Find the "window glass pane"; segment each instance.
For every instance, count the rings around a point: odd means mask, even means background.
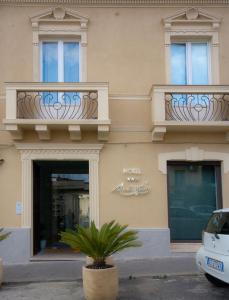
[[[229,235],[229,213],[216,213],[214,214],[213,214],[207,225],[206,230],[206,232],[216,234],[222,234]]]
[[[45,82],[58,82],[58,46],[57,42],[43,42],[42,47],[42,80]]]
[[[208,50],[207,43],[192,43],[191,46],[191,51],[192,71],[192,84],[207,84],[209,83],[208,74]]]
[[[174,84],[187,84],[186,71],[186,44],[174,43],[171,46],[171,83]]]
[[[63,50],[64,56],[64,82],[79,82],[79,43],[73,42],[65,42],[64,45],[64,52]],[[79,95],[77,92],[77,96],[75,93],[65,93],[64,98],[65,104],[70,104],[79,105]]]
[[[64,81],[67,82],[79,82],[79,43],[73,42],[65,42],[64,45]]]

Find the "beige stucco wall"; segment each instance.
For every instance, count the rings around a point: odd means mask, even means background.
[[[4,163],[0,167],[0,189],[1,193],[0,200],[0,227],[4,226],[5,227],[20,227],[21,223],[21,216],[16,214],[16,202],[21,200],[21,169],[20,158],[19,154],[14,147],[9,145],[5,145],[0,147],[0,153],[1,159],[4,159]]]
[[[189,147],[198,145],[202,150],[229,153],[229,147],[225,140],[223,133],[169,133],[161,143],[152,143],[151,132],[152,127],[151,112],[151,101],[142,97],[138,100],[110,99],[110,114],[112,122],[109,138],[101,153],[99,166],[100,184],[100,223],[113,219],[129,224],[135,227],[149,227],[164,228],[168,227],[166,176],[158,170],[158,154],[162,152],[182,151]],[[89,16],[90,22],[88,32],[88,50],[87,54],[88,72],[88,81],[109,81],[110,94],[148,95],[150,89],[153,84],[165,84],[165,78],[164,33],[161,18],[176,12],[179,8],[82,8],[72,7],[81,13]],[[0,50],[0,118],[4,118],[5,112],[4,81],[33,81],[32,31],[29,16],[47,7],[16,7],[0,6],[0,31],[1,39]],[[4,131],[4,127],[0,123],[0,155],[5,161],[0,167],[0,226],[20,227],[20,216],[16,215],[15,210],[16,201],[21,201],[21,165],[19,152],[15,148],[9,133]],[[128,167],[140,167],[143,173],[142,178],[148,181],[151,187],[151,192],[145,196],[133,197],[123,197],[112,192],[113,188],[125,179],[121,170]],[[220,84],[228,84],[229,54],[228,50],[229,46],[229,8],[210,8],[206,10],[223,18],[220,34]],[[222,176],[224,206],[229,206],[229,173]],[[51,142],[70,142],[67,132],[53,132]],[[98,143],[95,132],[84,133],[81,143]],[[25,142],[40,142],[34,132],[27,132],[25,136]]]
[[[162,18],[177,12],[180,8],[84,8],[70,7],[80,12],[83,15],[87,15],[90,20],[88,31],[88,81],[109,81],[111,93],[147,94],[152,84],[165,84],[164,34]],[[32,30],[29,17],[43,9],[47,8],[47,6],[29,7],[15,7],[1,6],[0,12],[1,32],[1,36],[4,41],[1,45],[0,50],[0,62],[2,71],[0,75],[1,93],[4,93],[4,87],[3,83],[7,81],[33,81],[32,72],[33,68],[32,61]],[[208,8],[205,10],[220,17],[223,19],[220,30],[220,76],[222,84],[228,84],[227,73],[229,63],[228,44],[229,12],[228,8]]]
[[[123,223],[129,224],[134,227],[143,228],[164,228],[168,227],[167,186],[167,176],[160,171],[158,167],[158,153],[182,151],[195,145],[194,143],[182,144],[167,144],[163,145],[159,144],[130,142],[128,143],[109,143],[105,145],[101,153],[99,167],[100,212],[100,223],[110,220],[115,219]],[[0,167],[0,183],[1,193],[0,226],[4,226],[15,227],[20,226],[20,216],[16,215],[15,209],[16,201],[20,201],[21,197],[21,169],[20,156],[13,146],[5,145],[0,151],[1,156],[5,161]],[[151,191],[148,195],[127,197],[121,196],[117,193],[111,192],[115,187],[123,181],[127,185],[126,177],[123,173],[123,168],[136,167],[141,168],[142,172],[139,182],[147,180],[151,188]],[[198,144],[198,147],[203,150],[213,152],[222,152],[229,153],[227,145]],[[229,207],[228,190],[229,175],[222,173],[223,207]]]
[[[190,143],[181,145],[173,144],[160,145],[130,143],[127,144],[106,145],[101,155],[100,174],[101,205],[100,206],[102,222],[112,219],[116,219],[123,223],[127,223],[135,227],[145,228],[149,227],[164,228],[168,227],[167,184],[167,176],[160,171],[158,167],[158,156],[160,153],[184,151],[194,145]],[[122,168],[135,167],[141,167],[143,173],[139,182],[146,179],[151,187],[151,192],[147,195],[135,197],[124,197],[115,193],[111,193],[112,189],[121,182],[128,184],[122,172]],[[198,147],[203,150],[211,152],[224,152],[228,153],[228,146],[204,144],[199,144]],[[223,206],[228,207],[229,203],[228,196],[228,174],[222,173]]]
[[[125,224],[135,227],[155,227],[162,228],[167,227],[167,213],[166,190],[166,176],[160,173],[157,167],[157,150],[150,144],[126,144],[106,145],[101,156],[100,171],[100,180],[101,202],[100,206],[101,214],[101,222],[107,221],[111,219],[115,219]],[[142,175],[139,176],[139,183],[147,180],[151,188],[151,192],[149,194],[142,196],[133,196],[129,197],[121,196],[117,193],[111,192],[115,187],[122,182],[126,185],[128,185],[126,178],[127,176],[122,173],[123,168],[129,168],[130,167],[140,167],[142,171]]]

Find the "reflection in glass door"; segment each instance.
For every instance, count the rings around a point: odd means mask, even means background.
[[[69,162],[57,161],[36,161],[34,164],[34,247],[35,253],[41,252],[46,254],[53,253],[67,252],[71,250],[65,245],[59,242],[59,233],[67,229],[67,228],[74,229],[77,224],[87,227],[89,226],[89,171],[88,162],[84,161]]]
[[[197,241],[201,240],[201,234],[206,225],[209,218],[214,210],[221,207],[221,183],[220,164],[216,162],[194,162],[190,163],[182,162],[168,162],[168,184],[169,218],[169,224],[171,239],[171,241],[178,242],[187,241]]]

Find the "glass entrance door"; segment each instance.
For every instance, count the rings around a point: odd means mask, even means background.
[[[168,190],[169,224],[171,237],[171,241],[176,242],[189,242],[201,240],[201,234],[212,212],[216,209],[221,207],[221,185],[220,164],[216,162],[194,162],[190,163],[182,162],[168,162]]]
[[[67,228],[74,229],[77,224],[88,227],[89,223],[89,167],[87,161],[35,161],[34,164],[34,249],[35,253],[57,253],[70,251],[70,249],[65,245],[59,242],[59,233]]]

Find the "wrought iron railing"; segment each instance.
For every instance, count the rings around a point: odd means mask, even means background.
[[[46,119],[63,120],[70,119],[68,120],[79,119],[98,119],[98,91],[82,91],[78,92],[69,90],[70,91],[39,91],[33,90],[25,91],[21,90],[17,92],[17,118],[22,119]]]
[[[167,93],[167,91],[164,95],[165,99],[165,114],[166,112],[165,120],[183,121],[189,121],[187,122],[196,121],[229,121],[229,94],[221,93],[211,93],[207,94],[199,93],[186,93],[182,92],[172,93]]]

